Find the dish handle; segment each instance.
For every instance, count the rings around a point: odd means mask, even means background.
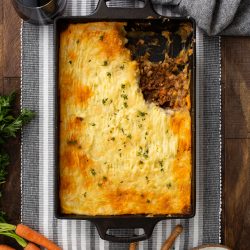
[[[148,239],[151,237],[153,230],[155,226],[159,221],[159,219],[151,218],[120,218],[116,220],[115,218],[110,218],[112,219],[101,219],[91,220],[95,225],[101,238],[108,241],[122,243],[128,243],[140,241]],[[129,237],[117,236],[109,234],[106,232],[110,229],[136,229],[141,227],[144,231],[144,233],[139,235],[134,235]]]
[[[91,16],[100,18],[101,17],[104,19],[117,19],[126,17],[126,19],[134,19],[139,18],[137,19],[148,18],[159,18],[159,16],[155,11],[151,2],[151,0],[142,0],[140,1],[144,2],[144,7],[140,8],[133,8],[113,7],[108,7],[106,3],[110,0],[99,0],[97,7],[94,12]]]

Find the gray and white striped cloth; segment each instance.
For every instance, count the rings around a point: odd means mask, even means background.
[[[54,154],[54,136],[53,132],[55,111],[53,94],[55,90],[53,48],[53,25],[37,27],[23,22],[22,31],[22,85],[21,89],[22,97],[22,106],[35,111],[37,115],[33,121],[22,130],[22,207],[21,216],[22,222],[38,230],[49,238],[57,243],[65,250],[114,249],[128,249],[128,244],[109,243],[100,238],[93,224],[87,221],[63,220],[55,220],[53,208]],[[196,214],[194,218],[187,220],[166,220],[158,223],[151,239],[139,243],[139,249],[159,249],[164,241],[176,224],[183,224],[184,232],[176,241],[173,249],[189,249],[203,243],[220,243],[221,203],[221,88],[220,81],[221,77],[220,60],[220,37],[207,37],[201,30],[197,28],[197,77],[197,89],[196,93],[197,111],[197,171]],[[97,5],[97,0],[68,0],[66,15],[86,15],[91,13]],[[119,6],[138,7],[139,2],[122,0],[116,2]],[[165,16],[172,15],[168,10],[159,5],[155,5],[156,11]]]

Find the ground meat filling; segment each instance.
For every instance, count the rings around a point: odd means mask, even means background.
[[[142,90],[145,100],[156,103],[160,106],[164,108],[168,108],[172,109],[179,108],[184,108],[189,106],[187,95],[191,92],[189,91],[190,75],[188,64],[188,58],[192,53],[192,49],[188,50],[182,50],[179,55],[175,58],[171,58],[167,55],[165,55],[165,59],[163,62],[159,62],[155,63],[148,60],[148,56],[143,56],[138,60],[140,71],[140,87]]]

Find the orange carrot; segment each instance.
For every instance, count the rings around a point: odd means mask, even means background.
[[[15,250],[15,249],[7,245],[0,245],[0,250]]]
[[[44,236],[28,227],[22,224],[18,224],[16,227],[16,231],[15,229],[16,234],[25,239],[31,242],[35,243],[44,247],[48,249],[49,250],[63,250],[55,244]]]
[[[40,250],[40,248],[34,244],[32,243],[28,243],[26,247],[25,246],[24,250]]]

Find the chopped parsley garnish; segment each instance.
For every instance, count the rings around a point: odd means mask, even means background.
[[[137,153],[137,156],[141,156],[142,155],[142,151],[143,151],[142,147],[140,145],[139,150]]]
[[[90,58],[88,62],[91,62],[91,60]]]
[[[121,87],[123,89],[125,89],[125,84],[122,84]]]
[[[143,149],[140,145],[138,152],[137,151],[137,156],[143,156],[146,160],[148,157],[149,150],[147,147],[144,152]]]
[[[85,192],[84,195],[85,199],[87,195],[87,192]]]
[[[115,141],[115,137],[112,137],[111,140],[114,141]]]
[[[168,189],[172,187],[172,184],[171,183],[167,183],[167,185],[166,185]]]
[[[163,167],[163,160],[160,160],[159,163],[160,166]]]
[[[120,68],[121,69],[123,70],[124,69],[124,65],[121,65]]]
[[[148,154],[149,152],[148,147],[143,154],[143,155],[144,158],[148,158]]]
[[[141,128],[142,128],[142,124],[139,124],[138,127]]]
[[[107,76],[110,77],[111,77],[111,73],[109,72],[107,72]]]
[[[78,40],[76,42],[78,45],[80,41]]]
[[[99,40],[103,41],[104,37],[104,35],[101,35],[99,38]]]
[[[80,121],[83,121],[85,119],[83,117],[77,116],[76,119]]]
[[[147,175],[145,178],[147,182],[148,183],[149,183],[149,179]]]
[[[90,170],[92,175],[95,176],[96,174],[95,169],[92,169]]]
[[[94,123],[89,124],[92,126],[96,126],[96,124]]]
[[[69,64],[72,64],[72,62],[73,61],[69,60]]]
[[[146,112],[138,111],[137,116],[138,118],[139,116],[143,117],[148,114]]]
[[[123,104],[126,109],[128,106],[127,102],[124,102]]]
[[[68,139],[67,144],[72,145],[76,145],[77,144],[77,140],[69,140]]]
[[[128,96],[125,94],[121,94],[121,96],[124,100],[128,100]]]
[[[106,181],[107,181],[107,177],[105,176],[103,176],[103,180]]]
[[[139,162],[139,166],[140,165],[144,164],[144,162],[140,160]]]
[[[129,135],[128,133],[127,138],[132,139],[132,135],[130,133]]]
[[[104,105],[107,103],[108,99],[109,98],[106,98],[102,99],[103,106]]]
[[[102,103],[103,105],[110,104],[114,101],[112,99],[104,98],[103,100],[102,98]],[[118,111],[119,111],[119,110],[118,109]]]
[[[104,61],[103,66],[107,66],[108,65],[108,61]]]

